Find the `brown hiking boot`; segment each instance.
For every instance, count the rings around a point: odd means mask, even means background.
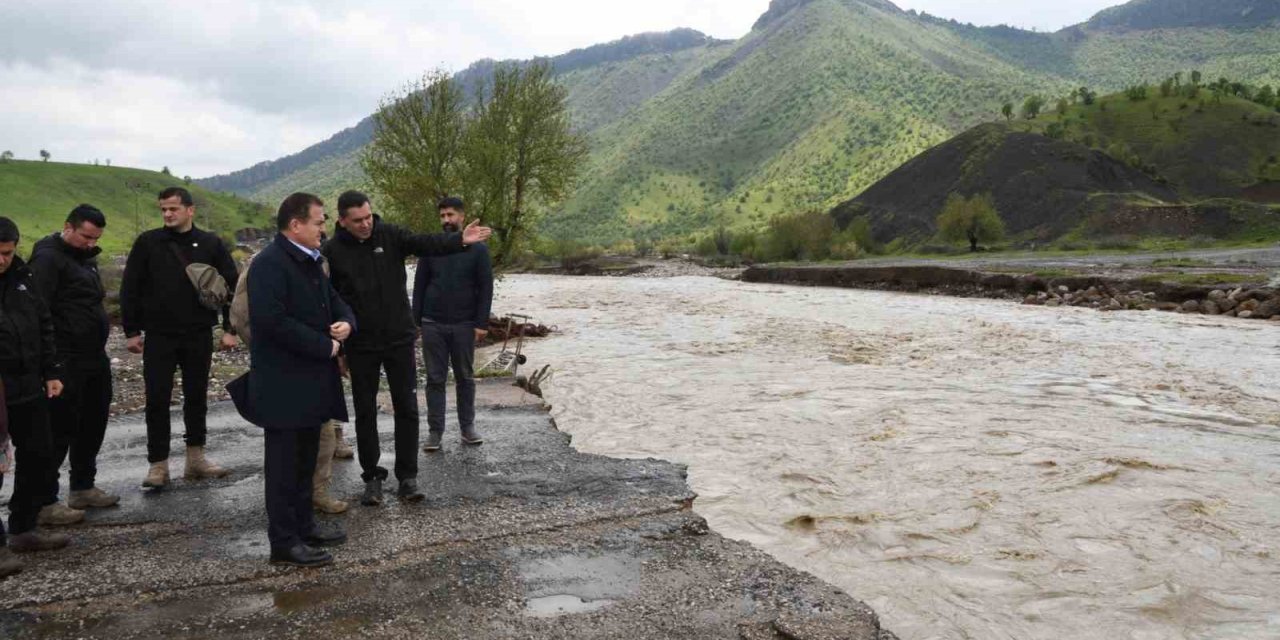
[[[109,494],[96,487],[87,490],[77,491],[72,491],[67,501],[68,506],[74,509],[84,510],[90,508],[105,508],[117,505],[120,499],[117,495]]]
[[[336,446],[333,457],[337,459],[351,459],[355,457],[355,452],[345,440],[343,436],[343,429],[339,427],[335,428],[336,442]]]
[[[19,534],[9,536],[8,548],[17,553],[25,553],[54,550],[66,547],[70,541],[70,537],[65,534],[55,533],[48,533],[37,530],[32,530]]]
[[[204,446],[189,446],[186,450],[186,462],[184,476],[186,480],[194,480],[226,477],[231,472],[204,458]]]
[[[23,562],[7,547],[0,547],[0,579],[13,575],[22,571],[24,567]]]
[[[48,526],[66,526],[76,524],[82,522],[85,517],[84,511],[71,508],[60,502],[44,506],[38,514],[37,521],[39,525]]]
[[[170,476],[168,461],[164,460],[158,462],[152,463],[145,479],[141,485],[145,488],[161,489],[165,487],[169,484]]]
[[[332,497],[328,493],[328,486],[316,486],[313,491],[313,505],[316,510],[328,514],[340,514],[346,512],[349,507],[349,503]]]

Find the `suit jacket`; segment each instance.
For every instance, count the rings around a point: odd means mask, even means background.
[[[314,260],[278,233],[273,242],[256,257],[247,280],[249,299],[249,321],[253,337],[250,347],[251,363],[247,380],[241,380],[239,389],[232,389],[241,413],[262,428],[270,430],[294,430],[318,427],[327,420],[348,421],[347,409],[336,360],[331,357],[332,347],[329,328],[333,322],[345,321],[356,327],[354,314],[332,286],[319,261]]]

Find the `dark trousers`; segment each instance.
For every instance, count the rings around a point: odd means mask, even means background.
[[[314,530],[314,516],[312,502],[313,480],[319,448],[320,426],[298,430],[266,430],[264,470],[265,480],[265,499],[268,518],[268,536],[272,549],[285,550],[302,543]]]
[[[93,489],[96,477],[96,460],[104,439],[113,393],[111,372],[109,362],[105,356],[90,362],[69,363],[63,376],[64,388],[60,396],[49,401],[53,442],[54,469],[58,469],[70,454],[70,491],[79,491]]]
[[[176,370],[180,368],[183,376],[185,442],[186,446],[204,446],[206,439],[206,427],[208,380],[212,357],[212,329],[179,335],[147,334],[144,341],[143,370],[146,394],[145,418],[147,427],[148,461],[152,463],[167,460],[170,454],[171,423],[170,410]]]
[[[419,439],[419,410],[416,393],[416,362],[413,342],[376,352],[348,353],[347,358],[351,381],[359,462],[362,468],[362,477],[366,482],[375,478],[386,479],[387,469],[378,466],[380,455],[380,442],[377,427],[377,400],[381,371],[385,370],[390,390],[394,413],[395,475],[400,480],[416,478],[418,473],[417,450]]]
[[[35,400],[7,406],[10,437],[15,449],[14,472],[14,489],[9,505],[9,533],[16,535],[36,528],[38,512],[45,506],[54,502],[56,498],[52,491],[56,484],[56,468],[53,457],[53,444],[50,427],[47,400],[40,398]],[[4,529],[0,525],[0,538],[4,537]]]
[[[422,341],[427,370],[427,383],[428,425],[431,432],[444,432],[446,401],[445,390],[450,364],[454,372],[458,420],[460,428],[474,426],[475,386],[474,375],[475,329],[472,324],[455,324],[451,325],[428,322],[422,322]]]

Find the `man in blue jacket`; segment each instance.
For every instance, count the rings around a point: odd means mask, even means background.
[[[475,385],[473,368],[475,344],[487,334],[493,291],[493,275],[489,252],[486,244],[478,243],[465,252],[424,258],[419,261],[414,283],[413,314],[421,322],[424,359],[427,365],[428,438],[424,451],[439,451],[444,430],[446,403],[445,389],[450,363],[454,371],[458,420],[463,444],[478,445],[484,441],[474,424]],[[465,217],[464,203],[460,198],[446,197],[437,204],[444,231],[454,233],[463,228]]]
[[[352,311],[333,288],[322,267],[321,246],[325,223],[323,202],[312,194],[294,193],[283,201],[277,214],[278,235],[256,258],[248,277],[249,321],[254,339],[250,344],[251,365],[246,392],[237,406],[265,431],[265,494],[271,550],[270,563],[306,567],[322,566],[332,562],[332,555],[318,547],[345,543],[346,534],[337,524],[325,526],[316,523],[312,508],[312,482],[317,460],[321,426],[328,420],[348,421],[337,359],[344,341],[353,333],[355,320]]]

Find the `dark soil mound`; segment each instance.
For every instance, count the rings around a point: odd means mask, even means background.
[[[886,242],[899,237],[920,242],[935,233],[935,221],[951,192],[967,195],[990,192],[1011,236],[1033,241],[1049,241],[1077,227],[1089,215],[1091,200],[1103,194],[1139,201],[1179,202],[1179,196],[1172,188],[1097,150],[1031,133],[1014,132],[1000,124],[984,124],[968,131],[914,158],[855,198],[836,207],[831,213],[843,228],[855,217],[868,216],[877,242]]]

